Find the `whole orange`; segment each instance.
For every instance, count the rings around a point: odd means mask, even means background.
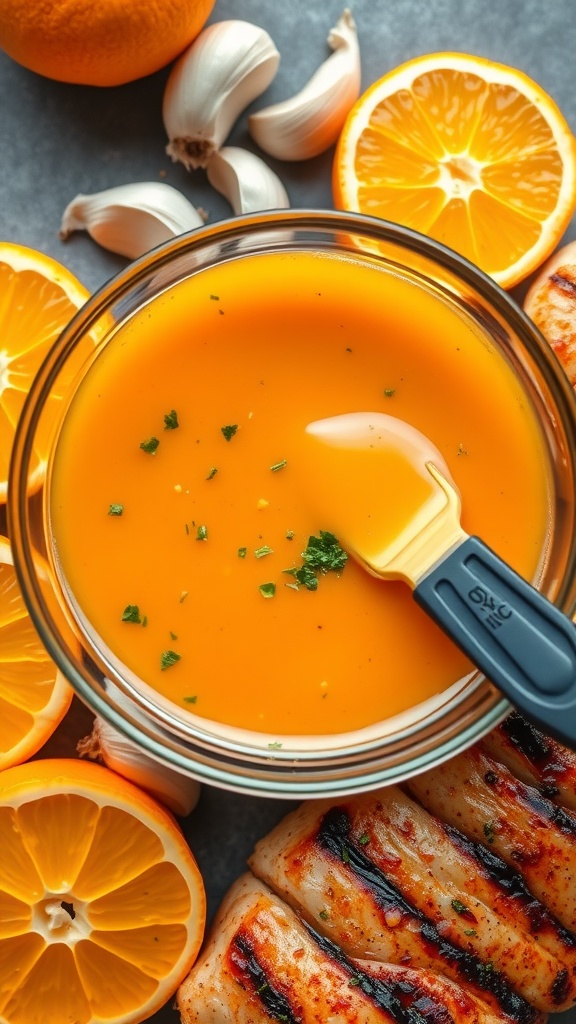
[[[155,72],[173,60],[194,40],[210,14],[216,0],[49,0],[0,0],[0,47],[13,59],[34,72],[56,80],[83,85],[108,86],[120,85]]]

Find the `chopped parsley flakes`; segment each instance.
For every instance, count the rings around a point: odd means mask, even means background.
[[[455,912],[459,915],[469,913],[469,908],[461,901],[457,898],[451,899],[451,905]]]
[[[332,571],[337,572],[343,569],[348,559],[348,555],[341,547],[336,537],[328,531],[319,531],[319,536],[310,536],[307,547],[302,554],[302,558],[311,568],[318,569],[324,572]]]
[[[177,663],[181,659],[181,655],[171,650],[167,650],[162,653],[160,659],[160,667],[162,671],[163,671]]]
[[[160,443],[157,437],[152,436],[148,439],[140,443],[140,449],[141,449],[148,454],[154,455]]]
[[[257,559],[259,559],[273,553],[273,549],[266,545],[264,545],[254,550],[254,554]]]
[[[276,584],[272,582],[260,584],[259,591],[263,597],[268,599],[274,597],[276,592]]]
[[[173,430],[178,428],[179,426],[178,418],[176,410],[172,409],[170,412],[164,415],[164,430]]]
[[[247,552],[247,548],[245,547],[239,547],[237,553],[239,558],[243,558],[242,559],[246,558]]]
[[[289,569],[283,570],[284,573],[292,576],[296,579],[296,584],[287,584],[293,589],[299,589],[300,586],[312,591],[316,590],[318,586],[318,579],[313,569],[306,564],[299,567],[294,567]]]
[[[182,699],[185,703],[194,704],[197,702],[197,697],[196,695],[192,695],[190,696],[186,696]]]
[[[207,539],[208,535],[207,525],[202,524],[197,527],[196,540],[203,541]]]
[[[292,575],[296,581],[296,584],[286,584],[293,589],[301,587],[314,591],[318,586],[318,579],[317,572],[324,574],[329,571],[340,572],[344,567],[348,559],[348,555],[342,548],[334,535],[326,531],[320,531],[318,536],[310,536],[306,549],[302,553],[303,565],[283,570],[287,574]]]
[[[270,470],[273,472],[277,472],[283,469],[287,465],[287,461],[288,460],[284,459],[270,466]]]
[[[116,517],[119,517],[123,515],[124,507],[122,504],[109,504],[108,515]]]
[[[216,475],[217,471],[217,467],[213,466],[212,466],[207,476],[206,475],[206,480],[211,480]]]
[[[226,441],[230,441],[236,433],[238,429],[238,424],[232,424],[230,425],[226,425],[221,427],[221,431]]]
[[[139,624],[143,623],[140,615],[139,606],[135,605],[128,605],[124,610],[121,617],[122,621]]]
[[[487,841],[491,845],[494,841],[495,837],[495,833],[494,824],[490,821],[486,821],[483,826],[483,831]]]

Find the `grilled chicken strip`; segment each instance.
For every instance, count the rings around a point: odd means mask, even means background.
[[[278,1020],[293,1024],[447,1024],[502,1024],[503,1018],[494,1015],[480,1002],[445,979],[412,969],[347,959],[330,941],[315,934],[280,900],[250,875],[244,875],[230,890],[219,911],[204,953],[178,991],[177,1004],[183,1024],[267,1024]]]
[[[555,805],[536,790],[515,778],[506,767],[489,756],[485,747],[480,743],[468,751],[406,783],[412,795],[429,811],[499,856],[509,865],[521,873],[529,889],[568,930],[576,931],[576,817],[566,810]]]
[[[287,817],[257,845],[249,863],[254,872],[349,955],[432,969],[454,980],[515,1021],[531,1014],[530,1004],[545,1012],[566,1008],[576,1002],[576,942],[524,888],[522,880],[491,854],[480,858],[474,845],[455,830],[443,825],[396,787],[389,787],[378,792],[344,799],[336,805],[329,801],[309,801]]]
[[[576,752],[570,750],[546,736],[525,720],[515,711],[497,728],[493,730],[483,741],[484,748],[489,755],[507,766],[517,778],[538,789],[543,796],[576,813]]]

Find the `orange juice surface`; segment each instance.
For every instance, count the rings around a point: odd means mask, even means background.
[[[453,307],[407,279],[332,256],[301,253],[248,256],[201,272],[157,298],[118,331],[87,374],[70,407],[53,457],[49,513],[60,566],[79,608],[111,651],[147,684],[195,715],[272,735],[341,733],[373,724],[439,693],[471,670],[469,662],[420,611],[404,583],[375,581],[350,558],[341,571],[320,572],[295,577],[310,536],[334,530],[329,515],[317,522],[299,480],[298,465],[306,426],[312,421],[358,410],[381,411],[403,419],[424,433],[441,452],[462,495],[464,529],[480,536],[529,580],[534,578],[543,551],[549,504],[548,478],[539,427],[511,370]],[[355,502],[353,489],[344,487],[342,501]]]

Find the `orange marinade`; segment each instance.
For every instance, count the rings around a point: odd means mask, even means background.
[[[533,579],[542,556],[549,506],[548,480],[539,427],[511,371],[451,306],[435,299],[415,283],[335,257],[303,253],[248,256],[201,272],[162,295],[121,329],[87,374],[67,414],[53,460],[50,505],[51,524],[61,568],[79,606],[108,647],[146,683],[192,714],[269,734],[330,734],[362,728],[409,708],[439,692],[470,671],[470,663],[420,610],[403,582],[378,582],[350,559],[342,572],[321,575],[316,591],[298,588],[285,570],[300,566],[309,536],[332,530],[330,521],[316,521],[299,486],[297,467],[306,425],[313,420],[361,410],[386,412],[413,424],[439,448],[462,494],[464,530],[478,534],[527,578]],[[127,607],[137,608],[141,622],[122,621]],[[160,442],[153,455],[139,447],[154,436]],[[122,505],[122,515],[110,515],[110,505]],[[354,491],[344,488],[344,500],[354,502]],[[168,428],[174,410],[178,427]]]

